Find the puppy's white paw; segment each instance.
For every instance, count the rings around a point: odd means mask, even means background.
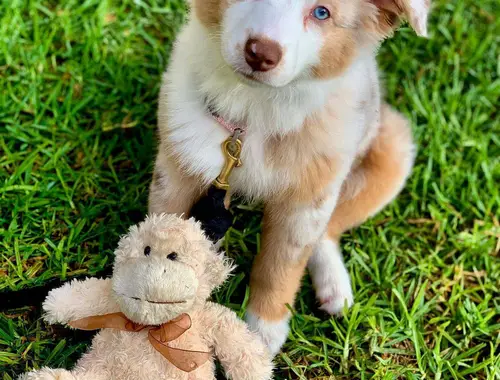
[[[332,315],[341,315],[344,310],[344,306],[347,302],[347,307],[349,308],[353,305],[354,301],[352,292],[349,287],[345,293],[338,294],[330,290],[334,289],[334,285],[329,289],[331,294],[327,296],[318,297],[321,304],[319,308],[324,311]],[[328,289],[327,291],[322,293],[328,293]]]
[[[354,299],[349,275],[343,263],[342,256],[337,243],[325,239],[318,243],[311,258],[308,263],[308,267],[316,293],[316,296],[320,303],[320,309],[332,315],[337,315],[343,313],[345,302],[349,308],[354,303]]]
[[[289,323],[290,315],[288,314],[280,321],[275,322],[273,321],[266,321],[261,318],[250,310],[247,311],[245,319],[250,329],[260,335],[264,343],[268,348],[272,356],[275,356],[280,350],[287,339],[290,328],[289,327]]]

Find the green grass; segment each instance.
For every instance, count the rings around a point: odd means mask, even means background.
[[[306,277],[296,306],[290,337],[283,353],[277,359],[277,379],[307,379],[500,379],[500,210],[500,127],[498,114],[500,10],[497,0],[437,0],[430,23],[431,39],[419,39],[406,27],[382,47],[379,62],[385,73],[388,101],[412,119],[419,150],[415,171],[400,198],[378,216],[343,238],[347,265],[353,279],[356,304],[342,319],[327,318],[315,308],[314,294]],[[155,126],[158,85],[175,34],[187,11],[181,0],[82,0],[47,1],[0,0],[0,241],[0,289],[17,289],[43,283],[49,278],[93,273],[112,261],[112,252],[121,233],[144,215],[155,148]],[[39,311],[25,308],[0,314],[0,377],[5,380],[36,366],[70,366],[87,346],[57,337],[40,319]],[[215,298],[241,313],[245,307],[249,271],[259,235],[259,209],[240,206],[237,229],[230,232],[227,248],[239,265],[238,273]]]

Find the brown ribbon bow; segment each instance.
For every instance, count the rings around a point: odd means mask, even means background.
[[[159,326],[140,325],[131,321],[122,313],[113,313],[104,315],[87,317],[68,323],[73,328],[87,331],[108,328],[116,329],[129,332],[138,332],[148,328],[148,338],[153,347],[159,352],[171,363],[179,369],[185,372],[190,372],[196,369],[206,362],[211,356],[211,352],[195,351],[181,349],[168,346],[167,343],[177,339],[191,327],[191,317],[187,314],[183,314],[176,318]]]

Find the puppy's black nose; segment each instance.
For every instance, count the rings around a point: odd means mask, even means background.
[[[266,72],[273,69],[278,65],[282,58],[282,50],[279,44],[274,41],[262,38],[250,38],[245,45],[245,59],[249,66],[255,71]]]

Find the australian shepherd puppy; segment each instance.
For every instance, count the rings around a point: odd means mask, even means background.
[[[401,190],[412,168],[415,152],[410,128],[406,119],[383,102],[375,56],[381,41],[392,33],[401,17],[407,19],[418,35],[425,35],[430,0],[191,0],[191,13],[189,21],[177,38],[168,70],[164,76],[159,102],[159,146],[149,198],[149,213],[188,213],[193,204],[219,173],[225,162],[220,145],[237,128],[243,129],[242,166],[234,169],[229,180],[232,191],[250,199],[263,201],[265,205],[261,250],[255,259],[250,280],[251,295],[246,320],[253,329],[259,332],[273,353],[277,353],[288,336],[290,314],[287,305],[293,305],[306,266],[311,276],[321,308],[332,315],[353,304],[353,293],[339,246],[339,238],[343,232],[358,225],[387,205]]]

